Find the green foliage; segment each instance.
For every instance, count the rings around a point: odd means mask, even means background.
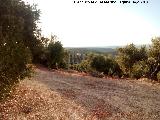
[[[110,76],[115,76],[122,77],[123,73],[119,65],[115,60],[116,59],[111,58],[111,63],[109,73]]]
[[[8,76],[7,78],[9,78],[9,76],[12,78],[17,79],[15,78],[18,78],[13,75],[14,71],[16,76],[19,74],[21,75],[26,69],[26,65],[31,62],[31,57],[30,50],[23,45],[23,43],[18,43],[14,44],[14,43],[9,42],[11,40],[7,39],[10,40],[7,42],[11,43],[9,44],[1,45],[0,50],[0,57],[1,55],[0,64],[0,68],[1,74],[4,73],[5,77]],[[13,41],[13,36],[12,39]],[[21,78],[23,75],[20,77]],[[12,71],[13,73],[11,73]]]
[[[122,72],[117,62],[111,57],[100,55],[96,55],[96,56],[92,58],[91,63],[91,67],[97,71],[99,72],[103,72],[105,74],[112,76],[117,76],[121,77],[122,76]]]
[[[91,63],[87,60],[83,60],[80,64],[75,64],[71,65],[71,67],[70,68],[74,70],[76,70],[80,72],[84,72],[87,73],[92,71],[90,64]]]
[[[131,77],[134,78],[138,79],[142,77],[146,77],[147,73],[148,73],[149,69],[145,61],[139,61],[135,63],[132,68],[131,73]]]
[[[37,25],[39,18],[40,11],[38,9],[37,11],[36,5],[33,5],[25,4],[25,2],[21,0],[0,0],[0,21],[1,31],[4,37],[6,37],[6,35],[12,36],[19,35],[20,39],[22,37],[24,38],[20,40],[23,41],[24,46],[28,47],[30,50],[32,54],[33,58],[33,60],[40,55],[41,41],[38,39],[37,39],[40,35],[40,31],[37,26]]]
[[[63,60],[60,65],[61,68],[68,69],[69,67],[69,52],[65,49],[63,48],[64,53],[63,54]]]
[[[155,58],[158,63],[160,60],[160,37],[155,37],[157,38],[152,39],[152,44],[149,49],[149,57],[151,57]]]
[[[105,48],[99,47],[84,47],[76,48],[78,47],[74,48],[71,47],[67,48],[70,52],[85,54],[91,53],[100,54],[109,54],[116,55],[116,50],[113,48],[107,48],[103,47]]]
[[[0,58],[1,56],[0,63],[0,99],[2,99],[6,97],[14,85],[22,79],[30,75],[30,68],[29,63],[31,63],[33,50],[32,48],[39,44],[36,40],[36,36],[35,38],[37,28],[36,23],[38,19],[39,13],[40,12],[36,11],[35,6],[25,5],[24,1],[18,0],[0,0]]]
[[[160,70],[157,74],[157,78],[159,82],[160,80]]]
[[[47,50],[48,51],[47,56],[47,60],[49,68],[52,68],[65,67],[64,57],[65,53],[64,55],[64,50],[61,43],[58,41],[54,43],[54,42],[49,43]]]
[[[147,51],[145,46],[143,46],[139,49],[135,47],[136,46],[132,44],[118,50],[118,55],[116,59],[118,63],[123,71],[124,74],[129,76],[130,77],[137,78],[137,79],[145,76],[155,80],[157,79],[157,74],[160,70],[160,39],[159,37],[155,37],[157,38],[152,39],[152,43],[148,51]]]
[[[78,64],[72,64],[74,65],[70,65],[69,68],[73,70],[79,71]]]
[[[60,68],[64,68],[67,69],[68,67],[69,54],[67,50],[64,49],[61,43],[62,42],[57,41],[57,36],[52,34],[50,38],[41,37],[41,39],[40,37],[42,45],[41,52],[39,57],[37,57],[38,63],[42,64],[43,65],[52,69],[52,68],[56,69]]]
[[[84,72],[88,72],[91,71],[90,61],[86,60],[83,60],[80,64],[80,70]]]
[[[149,58],[148,63],[150,64],[148,64],[150,68],[150,78],[156,80],[157,80],[157,74],[160,70],[160,37],[155,37],[157,38],[152,39],[152,44],[149,49],[149,53],[147,54],[149,54]]]
[[[91,62],[91,67],[100,72],[104,72],[106,69],[106,64],[107,66],[106,61],[106,60],[105,56],[99,55],[98,55],[94,57]]]
[[[119,48],[118,50],[118,54],[116,58],[116,60],[120,66],[124,74],[127,75],[131,76],[131,70],[134,64],[139,61],[147,59],[147,53],[145,45],[144,47],[143,45],[140,49],[136,48],[137,47],[133,44],[130,44],[123,48]]]

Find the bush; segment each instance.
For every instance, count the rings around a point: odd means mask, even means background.
[[[149,70],[148,67],[144,61],[140,61],[136,63],[135,63],[132,68],[131,73],[131,77],[134,78],[138,79],[142,77],[145,77],[147,74]]]
[[[91,67],[100,72],[103,72],[104,71],[105,63],[105,57],[101,55],[97,56],[96,56],[92,59],[91,63]]]
[[[122,70],[121,70],[119,65],[118,64],[112,57],[108,57],[100,55],[98,55],[94,57],[93,58],[91,62],[91,67],[97,71],[99,72],[103,72],[105,74],[112,76],[116,76],[121,77],[122,75]]]
[[[159,65],[160,61],[160,37],[154,37],[156,38],[152,39],[152,43],[149,47],[148,56],[148,65],[150,70],[149,73],[149,78],[153,80],[157,80],[157,75],[160,70],[160,63]]]
[[[14,85],[19,82],[19,80],[23,79],[25,77],[30,75],[30,66],[26,65],[29,64],[31,61],[31,57],[30,50],[25,47],[24,46],[22,43],[15,44],[15,46],[12,42],[12,44],[6,44],[5,46],[1,46],[0,51],[0,57],[1,55],[0,64],[0,95],[0,99],[2,99],[6,97],[7,96]]]
[[[110,60],[112,60],[111,65],[109,72],[110,77],[111,76],[115,76],[122,77],[123,73],[121,69],[120,68],[119,64],[113,59]]]
[[[82,62],[78,64],[74,64],[69,67],[72,69],[80,72],[84,72],[87,73],[92,71],[90,64],[91,63],[87,60],[83,60]]]
[[[61,42],[57,41],[57,42],[54,43],[54,42],[49,43],[49,44],[47,48],[47,53],[46,51],[47,55],[46,54],[47,58],[47,63],[49,68],[56,68],[56,69],[60,67],[61,69],[61,67],[65,67],[64,58],[64,50],[62,46]]]
[[[157,74],[157,78],[159,82],[160,80],[160,70]]]
[[[37,27],[36,24],[39,18],[39,13],[35,6],[26,5],[24,1],[18,0],[0,0],[0,99],[2,99],[6,97],[9,93],[13,86],[17,83],[22,79],[30,75],[30,66],[27,64],[31,63],[33,52],[34,51],[35,53],[35,47],[38,46],[38,42],[36,38],[37,31]]]
[[[90,71],[91,71],[90,62],[86,60],[83,60],[78,66],[80,71],[82,72],[86,72],[86,73]]]
[[[91,67],[97,71],[100,72],[104,72],[104,73],[108,74],[110,66],[111,60],[102,55],[98,55],[94,57],[91,62]]]
[[[118,54],[116,58],[118,63],[120,66],[122,70],[125,75],[131,77],[131,71],[134,64],[139,61],[143,61],[143,60],[147,59],[148,55],[147,57],[147,51],[145,46],[141,46],[141,48],[137,48],[134,44],[131,44],[126,46],[122,48],[119,48],[118,50]]]

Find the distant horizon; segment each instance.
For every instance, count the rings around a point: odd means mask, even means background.
[[[76,4],[71,0],[53,0],[55,1],[47,0],[43,1],[37,0],[27,0],[32,4],[37,2],[38,7],[41,11],[40,23],[39,26],[42,30],[42,34],[46,37],[50,36],[50,34],[56,35],[64,46],[65,48],[70,46],[74,47],[99,46],[124,46],[131,43],[136,44],[150,44],[153,37],[160,36],[160,14],[157,12],[160,11],[160,1],[156,0],[149,0],[149,2],[144,4]],[[115,0],[118,1],[120,0]]]
[[[66,46],[62,46],[65,48],[111,48],[124,47],[130,44],[125,44],[127,45],[117,45],[113,46],[115,45],[109,46],[76,46],[78,47],[74,46],[68,46],[70,47]],[[133,43],[136,47],[137,46],[141,46],[145,45],[148,46],[152,44],[135,44]],[[132,44],[132,43],[131,43],[131,44]]]

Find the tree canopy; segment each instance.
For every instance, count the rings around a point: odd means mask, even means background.
[[[33,6],[25,4],[22,0],[0,0],[0,58],[1,56],[0,63],[0,88],[2,88],[0,91],[0,97],[3,98],[5,94],[1,94],[9,91],[14,84],[26,76],[28,76],[29,70],[28,64],[31,63],[32,58],[37,54],[35,49],[39,46],[37,36],[38,34],[37,23],[39,19],[39,10],[36,9],[36,6],[33,5]]]

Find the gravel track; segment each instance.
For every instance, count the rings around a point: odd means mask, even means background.
[[[160,85],[153,84],[144,82],[143,81],[129,80],[113,80],[97,78],[92,77],[88,76],[75,75],[67,73],[57,72],[53,72],[41,69],[36,69],[36,74],[34,78],[32,78],[43,83],[48,86],[51,90],[56,92],[66,99],[70,101],[75,103],[85,109],[87,112],[83,113],[83,116],[89,116],[90,120],[160,120]]]

